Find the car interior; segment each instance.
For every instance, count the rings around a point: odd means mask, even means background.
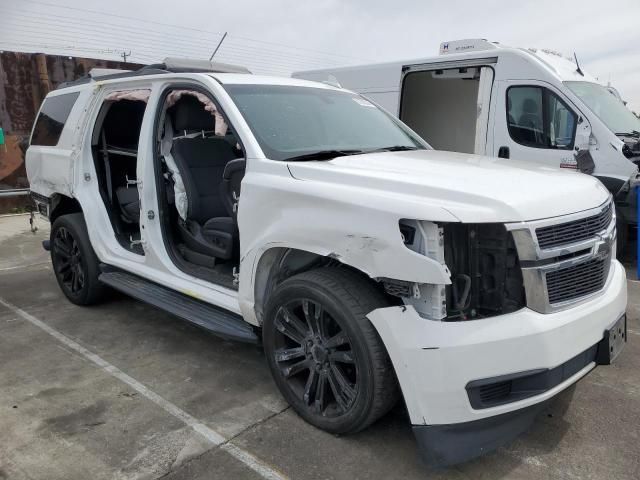
[[[161,114],[160,130],[158,134],[160,180],[159,185],[163,226],[167,246],[178,267],[192,275],[235,289],[233,272],[239,261],[239,234],[237,222],[237,204],[240,194],[240,184],[245,171],[245,158],[237,138],[209,97],[199,92],[187,90],[173,90],[166,97]]]
[[[138,145],[143,118],[146,107],[147,91],[139,91],[144,93],[126,98],[107,97],[100,111],[92,136],[92,151],[100,192],[106,207],[117,239],[122,246],[135,253],[143,256],[144,252],[140,244],[140,203],[138,194],[136,174],[138,155]]]

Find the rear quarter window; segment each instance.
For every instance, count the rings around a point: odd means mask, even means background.
[[[79,95],[79,92],[72,93],[53,96],[45,99],[35,124],[31,140],[31,145],[50,146],[56,146],[59,140],[65,124],[72,109]]]

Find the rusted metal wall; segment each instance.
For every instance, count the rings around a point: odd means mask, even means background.
[[[5,145],[0,147],[0,189],[21,188],[29,187],[24,166],[24,155],[33,123],[41,102],[49,89],[54,89],[61,83],[74,80],[85,75],[93,68],[115,68],[131,70],[139,68],[143,65],[96,59],[5,51],[0,53],[0,126],[5,132]],[[27,197],[9,199],[0,197],[0,213],[4,213],[27,202]]]

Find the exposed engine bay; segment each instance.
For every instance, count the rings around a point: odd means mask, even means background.
[[[404,220],[399,224],[405,246],[417,252],[445,264],[451,272],[451,284],[443,285],[419,284],[385,280],[384,285],[387,293],[401,297],[404,303],[413,306],[419,314],[429,319],[447,321],[464,321],[500,315],[516,311],[524,307],[526,303],[521,268],[513,238],[503,224],[469,224],[453,223],[441,224]]]
[[[525,298],[522,274],[515,245],[512,236],[502,224],[446,224],[444,228],[444,249],[445,261],[451,271],[452,284],[446,287],[447,320],[468,320],[505,314],[515,311],[525,306]]]

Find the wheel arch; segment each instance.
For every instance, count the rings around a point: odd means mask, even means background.
[[[63,215],[74,213],[84,213],[81,206],[77,199],[59,193],[55,193],[50,198],[51,209],[49,219],[52,225],[56,219]]]
[[[343,262],[330,255],[324,255],[310,251],[289,247],[278,246],[270,248],[264,251],[258,260],[254,276],[253,288],[254,302],[254,311],[259,324],[263,324],[264,314],[264,308],[271,294],[277,286],[287,279],[297,274],[317,268],[328,266],[339,266],[356,272],[380,288],[383,288],[365,272]]]

